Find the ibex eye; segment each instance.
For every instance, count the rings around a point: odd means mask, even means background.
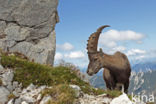
[[[93,60],[96,61],[98,59],[96,58]]]

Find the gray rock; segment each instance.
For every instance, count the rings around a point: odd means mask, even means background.
[[[19,86],[17,81],[13,81],[13,89],[17,88]]]
[[[0,75],[2,83],[3,86],[7,86],[6,87],[11,93],[13,90],[12,81],[14,76],[13,71],[9,69],[5,70],[0,71],[0,74],[2,75]]]
[[[12,93],[17,97],[19,97],[21,92],[23,91],[19,88],[16,88]]]
[[[57,10],[58,0],[34,0],[36,1],[29,0],[0,0],[0,36],[1,38],[3,34],[6,34],[6,37],[3,37],[0,41],[0,48],[4,50],[5,51],[15,52],[19,52],[27,56],[29,59],[42,64],[48,64],[53,65],[53,63],[55,52],[56,43],[55,38],[55,24],[59,21],[58,16]]]
[[[8,95],[11,93],[4,87],[0,87],[0,104],[5,104],[8,100]]]
[[[28,103],[25,101],[24,101],[20,104],[30,104]]]
[[[42,97],[42,95],[40,93],[37,98],[37,101],[40,101]]]
[[[118,97],[113,99],[110,104],[133,104],[131,100],[129,99],[127,95],[123,93],[123,94]]]
[[[23,99],[20,98],[16,99],[14,104],[21,104],[22,100]]]
[[[15,24],[9,24],[6,28],[4,32],[6,35],[7,33],[7,40],[14,40],[16,42],[17,41],[21,41],[26,39],[26,37],[30,35],[30,29],[26,27],[22,28],[19,26]]]
[[[51,100],[51,96],[44,96],[40,103],[41,104],[47,104],[49,100],[50,101]]]
[[[81,93],[81,90],[79,86],[75,85],[68,85],[73,89],[74,89],[76,97],[79,97]]]
[[[30,91],[35,90],[36,86],[31,83],[27,88],[27,91]]]
[[[6,27],[6,23],[4,21],[0,21],[0,34],[3,34],[3,30],[4,31]]]
[[[0,65],[0,74],[3,70],[4,72],[4,69],[2,65]]]
[[[25,102],[32,103],[33,104],[36,100],[37,99],[30,97],[32,96],[21,96],[20,99],[21,97],[22,101],[27,101]]]
[[[7,88],[11,93],[13,90],[13,88],[12,83],[8,83]]]
[[[12,86],[14,91],[12,93],[17,97],[19,97],[21,92],[22,92],[22,88],[17,81],[14,81]]]
[[[47,87],[43,86],[38,87],[32,84],[30,84],[27,88],[23,89],[20,93],[14,92],[16,96],[17,94],[19,98],[20,101],[22,101],[20,102],[25,101],[30,104],[33,104],[38,101],[41,100],[42,96],[41,95],[41,91],[42,91]]]
[[[12,99],[6,104],[14,104],[13,101],[13,99]]]
[[[9,85],[10,87],[14,76],[13,71],[8,69],[2,76],[2,79],[3,85],[8,86]]]

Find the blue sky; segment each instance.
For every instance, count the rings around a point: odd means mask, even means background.
[[[99,47],[102,47],[105,52],[112,54],[116,51],[120,51],[126,54],[131,61],[136,60],[134,61],[155,57],[156,51],[155,45],[156,43],[155,39],[156,39],[156,11],[156,5],[155,7],[156,1],[154,0],[59,0],[58,10],[60,21],[56,26],[56,38],[57,48],[55,60],[55,63],[58,63],[62,59],[68,62],[71,62],[81,68],[86,67],[88,63],[87,55],[85,50],[87,41],[90,34],[96,31],[99,26],[107,24],[111,26],[103,31],[101,35],[99,43]]]

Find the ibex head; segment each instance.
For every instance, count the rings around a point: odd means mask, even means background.
[[[101,51],[97,51],[98,41],[101,31],[106,27],[110,27],[107,25],[103,25],[105,26],[101,26],[101,27],[97,29],[97,31],[90,36],[88,42],[87,47],[88,53],[89,63],[87,71],[88,75],[92,75],[97,73],[103,66],[101,62],[103,54],[102,49],[99,50]]]

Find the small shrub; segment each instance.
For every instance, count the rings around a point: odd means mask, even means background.
[[[128,94],[128,98],[132,101],[132,95]]]
[[[106,93],[108,96],[113,98],[116,97],[120,96],[122,93],[121,91],[115,90],[105,90],[104,93]]]
[[[49,89],[45,89],[45,90],[41,92],[42,96],[49,95],[53,98],[47,103],[50,104],[73,104],[74,101],[76,97],[75,98],[75,93],[73,89],[71,89],[68,85],[64,84],[60,84],[60,85],[55,86]]]
[[[16,96],[12,93],[8,95],[8,99],[10,100],[15,98]]]

